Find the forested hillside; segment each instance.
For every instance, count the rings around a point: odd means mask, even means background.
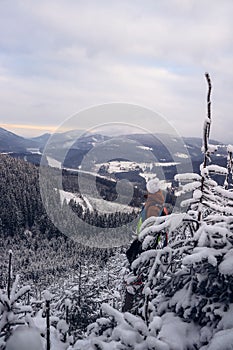
[[[130,263],[125,258],[125,247],[110,249],[91,248],[71,240],[59,233],[49,221],[43,209],[39,193],[37,169],[33,166],[1,155],[2,196],[7,196],[7,201],[2,200],[1,248],[0,335],[0,350],[7,350],[145,350],[231,350],[233,342],[233,190],[232,182],[233,168],[233,146],[227,146],[228,156],[224,166],[216,165],[211,159],[216,150],[217,146],[210,143],[211,109],[211,78],[206,74],[208,87],[207,102],[207,116],[204,122],[203,133],[203,162],[198,173],[176,174],[175,179],[179,184],[175,195],[181,197],[181,207],[187,208],[185,212],[174,212],[164,216],[152,216],[143,222],[136,242],[141,244],[141,249]],[[53,200],[59,202],[58,216],[64,214],[69,206],[86,222],[93,223],[102,228],[108,223],[109,229],[134,217],[136,212],[121,213],[117,212],[113,215],[100,215],[93,209],[81,206],[79,201],[61,201],[60,188],[53,188]],[[67,220],[67,228],[71,227]],[[31,203],[31,196],[35,197]]]
[[[19,159],[15,159],[7,155],[0,155],[0,191],[1,209],[0,220],[1,224],[0,239],[0,288],[3,292],[7,285],[12,286],[13,280],[20,274],[19,286],[31,285],[30,290],[25,300],[32,302],[36,311],[43,303],[43,293],[47,287],[52,291],[54,298],[52,307],[54,314],[63,317],[64,313],[64,307],[66,299],[70,300],[70,311],[69,322],[72,332],[76,338],[84,332],[86,326],[100,315],[100,304],[102,300],[116,302],[121,306],[121,298],[119,293],[114,294],[113,285],[116,290],[121,284],[122,278],[120,277],[124,255],[120,254],[125,248],[117,249],[92,248],[69,239],[59,231],[51,222],[46,213],[41,199],[39,185],[39,169],[31,164]],[[121,222],[128,222],[130,214],[135,218],[135,214],[116,212],[110,216],[106,215],[98,215],[95,210],[91,211],[82,204],[73,200],[69,202],[60,198],[58,190],[54,190],[53,194],[59,201],[61,211],[70,204],[76,214],[88,222],[100,227],[108,225],[114,227]],[[12,274],[9,281],[9,250],[13,251],[12,264]],[[63,182],[65,186],[74,188],[66,171]],[[0,322],[0,345],[5,333],[5,324]],[[119,258],[115,261],[114,254],[118,254]],[[2,322],[3,309],[0,308]]]
[[[0,201],[1,205],[0,228],[1,234],[5,234],[7,236],[11,235],[12,236],[19,233],[23,233],[26,228],[35,228],[37,224],[42,232],[40,224],[45,219],[45,214],[40,197],[38,176],[38,172],[37,168],[30,164],[22,161],[17,160],[6,155],[0,155]],[[43,224],[49,228],[48,221]]]
[[[39,171],[37,167],[22,160],[15,159],[7,155],[0,154],[0,201],[1,206],[0,227],[0,232],[8,236],[20,233],[24,233],[25,230],[29,230],[33,233],[41,233],[46,235],[46,237],[53,237],[60,233],[49,220],[41,200],[39,184]],[[107,221],[111,227],[115,227],[119,221],[127,222],[130,221],[129,216],[136,217],[132,207],[132,214],[116,212],[109,218],[106,214],[98,215],[94,209],[90,214],[90,208],[84,203],[77,202],[73,200],[68,202],[62,198],[57,188],[53,188],[51,196],[53,196],[57,202],[61,203],[60,208],[61,212],[64,209],[63,206],[70,204],[74,211],[81,216],[85,216],[87,222],[91,221],[93,225],[106,227]],[[64,190],[71,191],[81,198],[77,184],[77,175],[70,174],[64,170],[63,181],[63,186]],[[106,191],[109,185],[107,180],[99,184],[99,191]],[[57,176],[56,169],[52,169],[52,173],[55,178]],[[48,176],[51,176],[51,172],[48,172]],[[113,191],[112,196],[115,196]]]

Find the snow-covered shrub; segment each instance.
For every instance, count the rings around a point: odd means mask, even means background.
[[[192,323],[185,322],[179,317],[173,313],[167,313],[161,317],[154,315],[148,325],[143,321],[141,317],[132,314],[128,312],[122,313],[112,308],[107,304],[103,304],[102,306],[105,317],[100,318],[93,324],[88,327],[88,338],[77,341],[73,349],[76,350],[109,350],[107,349],[116,350],[176,350],[195,349],[193,346],[198,338],[198,328]]]
[[[23,297],[30,291],[30,286],[25,286],[18,289],[19,276],[17,275],[12,287],[8,298],[8,293],[0,292],[0,337],[3,337],[5,341],[7,340],[12,333],[15,326],[19,325],[23,325],[27,324],[25,317],[25,314],[32,312],[32,308],[28,305],[24,305],[21,301],[22,297]]]
[[[102,308],[106,316],[99,319],[93,324],[88,327],[88,338],[86,339],[77,341],[74,346],[74,350],[82,350],[86,349],[93,350],[105,350],[109,349],[113,350],[120,349],[128,350],[132,349],[137,350],[142,349],[146,350],[153,349],[170,350],[166,343],[161,340],[157,339],[156,335],[160,329],[162,323],[161,319],[157,317],[148,327],[142,319],[129,313],[124,314],[114,309],[107,304],[103,304]]]

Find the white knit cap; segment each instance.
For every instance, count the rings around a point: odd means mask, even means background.
[[[149,181],[148,182],[146,186],[148,192],[152,194],[153,194],[159,191],[160,189],[160,182],[158,178],[154,178],[156,179],[153,179]]]

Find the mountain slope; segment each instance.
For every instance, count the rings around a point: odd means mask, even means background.
[[[34,142],[38,145],[38,148],[43,149],[49,138],[50,138],[51,134],[47,133],[44,134],[36,137],[35,137],[28,139]]]
[[[38,145],[36,141],[32,140],[28,140],[23,137],[17,135],[5,129],[0,127],[0,152],[18,152],[16,153],[22,152],[26,152],[27,148],[34,148],[38,147]]]

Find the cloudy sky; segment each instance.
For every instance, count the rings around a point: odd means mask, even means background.
[[[213,86],[213,121],[211,136],[220,140],[233,143],[232,111],[233,105],[233,1],[201,0],[116,0],[91,1],[87,0],[0,0],[0,121],[2,126],[21,135],[34,135],[53,130],[67,118],[83,109],[99,104],[113,102],[122,102],[131,103],[147,107],[162,114],[177,130],[181,135],[201,136],[203,120],[206,114],[206,82],[204,76],[205,70],[211,74]]]

